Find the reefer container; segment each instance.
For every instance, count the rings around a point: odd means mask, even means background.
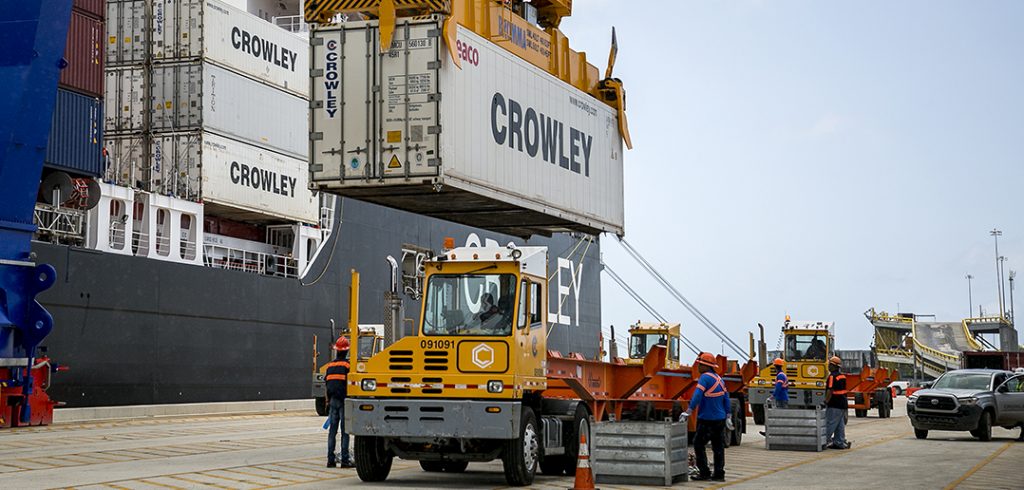
[[[106,13],[106,31],[107,35],[106,54],[106,66],[120,66],[141,65],[146,61],[148,49],[147,10],[147,0],[107,0]]]
[[[74,9],[98,19],[102,19],[104,17],[106,8],[105,5],[105,0],[73,0],[72,4]]]
[[[622,144],[614,109],[461,26],[457,33],[461,70],[452,63],[442,43],[440,17],[434,16],[419,20],[400,19],[389,53],[378,55],[378,22],[362,21],[318,28],[311,32],[312,60],[310,169],[314,186],[320,190],[483,228],[522,236],[570,231],[623,233],[623,175]]]
[[[217,0],[156,0],[153,5],[152,28],[152,53],[154,62],[168,62],[202,59],[219,64],[303,96],[308,96],[308,44],[306,39],[293,34],[249,13]]]
[[[153,106],[151,123],[153,131],[174,131],[209,130],[299,158],[305,158],[309,149],[308,140],[308,102],[297,96],[209,63],[190,62],[181,64],[153,65],[151,76]]]
[[[142,176],[138,174],[138,170],[145,168],[148,152],[148,146],[145,139],[140,135],[107,135],[103,138],[104,156],[104,165],[105,171],[103,175],[104,180],[115,183],[122,186],[136,188],[143,188]]]
[[[124,134],[139,133],[144,130],[145,116],[149,106],[145,101],[146,93],[147,71],[144,67],[127,66],[123,67],[108,68],[105,73],[106,82],[104,87],[106,108],[105,115],[105,130],[110,134]]]
[[[104,173],[101,158],[102,102],[97,98],[62,89],[58,89],[45,159],[46,166],[78,174],[96,177]]]
[[[62,87],[95,97],[103,96],[103,64],[104,52],[103,47],[104,29],[102,20],[98,20],[77,10],[73,10],[71,15],[64,57],[68,62],[68,66],[61,71],[59,82]]]

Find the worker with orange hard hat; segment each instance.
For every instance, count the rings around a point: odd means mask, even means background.
[[[776,372],[775,386],[773,390],[772,397],[775,408],[788,408],[788,403],[789,399],[788,392],[788,378],[784,371],[785,369],[785,362],[782,358],[777,358],[772,362]]]
[[[703,480],[724,481],[724,448],[726,427],[731,411],[729,396],[723,380],[714,370],[719,366],[713,353],[700,353],[697,362],[698,369],[701,375],[686,413],[690,414],[697,408],[697,427],[694,441],[695,457],[699,474],[691,479],[699,481]],[[709,441],[711,443],[714,460],[714,472],[710,472],[705,448]]]
[[[349,452],[349,436],[344,430],[344,401],[347,395],[347,388],[349,368],[348,356],[349,352],[349,339],[343,335],[337,339],[333,347],[335,351],[334,361],[326,365],[326,392],[329,399],[329,411],[328,454],[327,468],[337,467],[335,448],[340,425],[342,442],[341,446],[340,463],[341,467],[354,467]]]
[[[830,441],[829,447],[833,449],[848,449],[850,445],[845,436],[845,427],[848,414],[848,406],[846,378],[841,369],[841,359],[837,356],[832,356],[829,362],[829,374],[826,384],[826,423],[827,435]]]

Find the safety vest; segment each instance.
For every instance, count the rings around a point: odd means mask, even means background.
[[[827,388],[832,390],[833,395],[845,395],[848,393],[848,389],[846,387],[846,376],[841,373],[837,375],[830,375],[827,384]],[[842,389],[840,390],[833,389],[834,383],[838,381],[842,381]]]
[[[345,360],[330,362],[326,366],[325,386],[327,396],[331,398],[345,398],[347,394],[347,375],[349,371],[349,362]]]
[[[775,382],[777,386],[780,385],[784,388],[788,386],[788,378],[785,373],[781,372],[779,372],[776,378],[776,382]]]
[[[710,388],[706,388],[702,385],[698,384],[696,388],[704,392],[704,397],[717,397],[726,396],[728,393],[721,377],[714,373],[709,371],[708,374],[714,379],[714,383]]]
[[[328,381],[347,381],[347,374],[350,366],[347,361],[334,361],[326,365],[327,369],[327,375],[325,379]],[[341,366],[345,369],[335,369],[333,373],[331,368],[336,368]]]

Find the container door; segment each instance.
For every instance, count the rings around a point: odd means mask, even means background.
[[[152,69],[153,111],[152,127],[158,130],[179,131],[199,128],[202,122],[202,63],[190,63],[189,64],[157,66]]]
[[[374,56],[369,55],[374,32],[365,27],[365,23],[352,23],[340,28],[316,29],[310,32],[312,53],[310,144],[309,160],[312,181],[330,181],[370,179],[370,167],[366,163],[372,158],[370,132],[372,125],[372,97]]]
[[[152,150],[153,174],[152,190],[163,195],[168,195],[197,202],[200,198],[199,177],[199,168],[201,144],[201,132],[159,136],[154,137]]]
[[[407,20],[397,25],[389,52],[379,58],[378,95],[375,134],[378,155],[376,176],[399,178],[436,176],[440,162],[438,153],[439,119],[439,100],[440,38],[441,28],[437,21],[414,23]]]

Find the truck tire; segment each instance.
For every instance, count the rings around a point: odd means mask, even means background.
[[[978,426],[975,430],[971,431],[971,434],[982,441],[990,441],[992,436],[992,414],[988,411],[984,411],[979,419]]]
[[[444,472],[451,473],[460,473],[465,472],[468,467],[469,461],[447,461],[443,463],[443,468]]]
[[[538,463],[540,452],[540,442],[536,416],[531,408],[523,406],[519,436],[506,442],[502,458],[503,467],[506,480],[509,486],[527,486],[533,483]]]
[[[589,447],[592,447],[590,427],[590,411],[584,403],[578,404],[574,414],[573,424],[567,434],[568,440],[564,441],[565,449],[565,457],[563,461],[563,470],[566,475],[571,476],[575,475],[578,462],[580,432],[584,433]]]
[[[927,438],[929,431],[924,429],[916,429],[915,427],[914,432],[917,439],[922,439],[922,440]]]
[[[326,397],[317,397],[314,399],[315,405],[315,410],[318,416],[328,416],[328,410],[327,401]]]
[[[420,460],[419,463],[423,471],[428,472],[442,472],[444,469],[444,461],[430,461]]]
[[[733,398],[731,402],[732,412],[732,417],[734,430],[728,431],[726,443],[726,447],[736,446],[740,446],[742,441],[742,425],[744,422],[745,417],[742,416],[741,411],[741,407],[737,399]]]
[[[863,418],[867,417],[867,414],[868,410],[866,409],[855,409],[855,417],[858,418]]]
[[[756,425],[764,425],[765,421],[765,410],[763,404],[752,404],[751,409],[753,417],[753,420]]]
[[[393,455],[385,449],[383,438],[374,436],[356,436],[354,446],[356,469],[360,480],[367,482],[377,482],[384,481],[390,472],[393,460]]]

